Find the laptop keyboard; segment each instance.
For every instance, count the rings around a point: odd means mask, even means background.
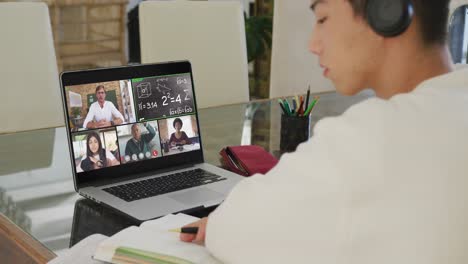
[[[103,190],[128,202],[164,194],[180,190],[212,183],[224,180],[227,178],[206,171],[201,169],[196,169],[163,176],[125,184],[115,186],[103,189]]]

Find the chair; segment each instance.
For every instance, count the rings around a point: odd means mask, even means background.
[[[234,1],[225,2],[195,1],[147,1],[140,4],[139,9],[141,59],[142,63],[148,63],[179,60],[189,60],[192,66],[195,89],[197,96],[197,104],[199,108],[243,102],[249,101],[247,57],[245,32],[242,8],[240,2]]]
[[[0,33],[2,40],[0,52],[0,74],[2,97],[0,105],[0,118],[1,122],[0,133],[6,133],[60,126],[64,125],[60,93],[59,77],[57,67],[48,9],[44,3],[0,3]]]
[[[297,0],[295,1],[275,1],[273,28],[272,53],[270,85],[270,98],[280,97],[301,94],[306,92],[309,85],[311,86],[311,92],[314,93],[334,90],[332,83],[323,76],[317,57],[308,51],[308,44],[315,17],[308,7],[310,6],[310,0]]]
[[[464,5],[468,5],[468,0],[451,0],[450,3],[450,16],[448,17],[451,17],[457,8],[462,6]]]
[[[468,37],[465,33],[468,29],[466,27],[466,21],[468,18],[467,9],[468,11],[468,0],[452,0],[450,3],[449,29],[448,30],[449,47],[454,63],[468,63],[468,56],[465,52],[466,48],[466,41]]]

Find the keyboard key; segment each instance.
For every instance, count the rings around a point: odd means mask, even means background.
[[[226,179],[221,176],[199,169],[194,169],[196,170],[187,171],[155,178],[142,180],[141,181],[124,184],[103,189],[103,190],[128,202],[155,196],[189,188],[221,181]]]

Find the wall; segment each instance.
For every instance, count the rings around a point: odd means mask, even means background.
[[[319,66],[318,58],[308,51],[308,46],[309,38],[313,28],[315,18],[310,8],[311,0],[296,0],[292,1],[280,0],[276,0],[274,10],[273,34],[272,59],[270,93],[270,98],[297,94],[306,92],[308,85],[311,85],[311,93],[334,90],[332,83],[322,76],[322,70]]]

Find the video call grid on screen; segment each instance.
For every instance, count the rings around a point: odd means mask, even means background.
[[[166,75],[70,86],[65,87],[72,140],[75,167],[78,173],[93,170],[172,155],[200,149],[200,145],[190,72],[180,74]],[[104,103],[104,108],[97,107],[100,101]],[[105,118],[110,115],[112,120]]]

